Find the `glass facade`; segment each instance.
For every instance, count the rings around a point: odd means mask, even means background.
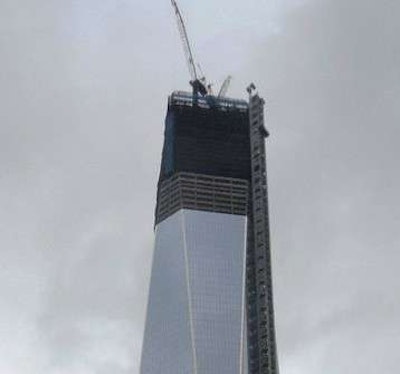
[[[156,228],[156,237],[144,342],[142,356],[141,374],[243,374],[245,344],[245,280],[246,232],[247,220],[246,216],[182,209],[158,224]]]
[[[185,271],[186,265],[184,250],[184,234],[182,228],[182,216],[177,213],[164,221],[156,227],[152,270],[145,331],[142,355],[141,370],[142,374],[170,373],[183,374],[193,373],[193,357],[192,342],[189,313],[187,278]]]

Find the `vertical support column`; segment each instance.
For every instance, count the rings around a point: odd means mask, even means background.
[[[255,87],[253,85],[248,88],[249,96],[250,145],[251,151],[251,204],[250,219],[252,236],[248,244],[248,259],[247,268],[249,274],[247,278],[248,285],[248,310],[250,314],[248,323],[249,333],[249,374],[278,374],[276,347],[271,266],[267,188],[265,138],[269,135],[264,126],[264,100],[256,94],[252,96],[252,91]]]

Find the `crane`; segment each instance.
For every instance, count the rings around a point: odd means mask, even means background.
[[[220,90],[218,94],[218,98],[224,97],[225,96],[231,81],[232,77],[232,76],[229,75],[225,80],[222,85]]]
[[[182,41],[191,79],[190,83],[193,89],[193,95],[195,98],[199,94],[202,96],[206,96],[208,92],[206,86],[204,77],[200,78],[198,76],[196,65],[194,60],[187,33],[183,18],[178,6],[175,0],[171,0],[172,5],[174,9],[179,30]]]

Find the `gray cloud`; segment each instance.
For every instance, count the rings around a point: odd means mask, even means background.
[[[116,1],[52,2],[44,0],[22,4],[7,0],[0,4],[0,99],[2,103],[0,113],[0,229],[1,237],[0,290],[3,302],[0,312],[0,372],[27,373],[138,373],[152,246],[152,220],[167,94],[174,89],[187,87],[187,76],[169,2]],[[393,1],[311,1],[280,2],[203,2],[200,9],[182,0],[203,67],[219,80],[229,73],[235,74],[230,94],[243,97],[245,83],[254,80],[268,101],[268,125],[272,135],[268,142],[270,196],[273,240],[276,308],[281,369],[285,374],[302,373],[375,372],[377,366],[387,373],[396,373],[400,362],[395,348],[400,344],[399,317],[399,209],[398,139],[399,135],[399,5]],[[212,22],[209,14],[215,14],[220,22]]]

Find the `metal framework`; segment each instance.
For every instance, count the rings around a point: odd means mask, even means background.
[[[251,162],[251,186],[248,234],[247,259],[247,302],[249,374],[275,374],[279,373],[277,360],[274,315],[272,281],[269,224],[265,145],[265,138],[269,135],[264,126],[264,100],[257,95],[252,95],[252,86],[249,91],[249,110],[250,132]]]
[[[207,93],[207,89],[202,81],[205,78],[199,79],[197,72],[196,66],[190,44],[187,32],[183,18],[178,6],[175,0],[171,0],[172,5],[175,13],[178,27],[183,46],[188,68],[190,73],[191,79],[190,83],[193,88],[193,95],[197,97],[198,92],[204,97]]]
[[[171,177],[160,184],[158,190],[156,214],[156,224],[162,221],[180,209],[190,209],[238,215],[247,215],[248,191],[248,180],[234,178],[218,177],[193,173],[180,172]]]

